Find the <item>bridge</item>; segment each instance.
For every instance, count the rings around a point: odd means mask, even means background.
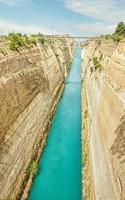
[[[70,39],[68,38],[75,39],[94,39],[98,37],[92,36],[78,36],[64,35],[42,35],[42,38],[46,39],[50,38],[48,39],[67,39],[65,38]]]
[[[80,43],[85,40],[94,39],[96,39],[96,37],[83,36],[79,36],[63,35],[41,35],[41,38],[46,39],[44,40],[49,39],[50,43],[50,45],[57,48],[60,47],[66,47],[70,45],[78,47],[80,47]],[[67,41],[63,43],[61,42],[63,41],[60,41],[65,39],[73,39],[74,41],[69,44],[70,42],[70,40],[67,44]]]

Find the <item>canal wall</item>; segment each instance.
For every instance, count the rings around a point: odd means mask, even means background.
[[[89,181],[92,190],[93,189],[92,197],[85,198],[88,200],[90,199],[117,200],[121,200],[125,199],[125,42],[119,42],[119,43],[108,40],[93,40],[89,41],[86,47],[86,52],[84,58],[84,62],[82,70],[83,82],[83,88],[84,92],[82,94],[86,108],[85,115],[86,113],[85,120],[83,116],[83,122],[88,124],[84,125],[82,137],[84,137],[84,133],[88,132],[86,141],[87,147],[87,160],[90,164],[85,166],[91,166],[85,170],[90,177],[82,182],[88,180],[88,182],[84,184],[87,185]],[[84,129],[85,127],[87,131],[85,131]],[[92,179],[90,178],[92,173]]]
[[[24,180],[28,180],[29,168],[30,164],[32,164],[32,160],[37,156],[37,151],[41,152],[44,145],[47,134],[48,126],[50,123],[50,119],[60,95],[60,90],[63,86],[63,84],[70,68],[73,56],[73,43],[72,39],[64,39],[65,47],[60,47],[44,46],[40,43],[38,43],[29,49],[23,48],[20,52],[7,51],[6,53],[0,52],[0,199],[18,199],[18,195],[26,183]]]

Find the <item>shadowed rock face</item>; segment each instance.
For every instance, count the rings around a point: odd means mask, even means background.
[[[38,44],[29,50],[25,49],[18,53],[15,53],[10,51],[5,55],[0,54],[0,199],[4,199],[8,198],[15,199],[19,191],[26,172],[28,166],[39,142],[42,136],[44,140],[45,136],[43,134],[49,121],[55,105],[58,98],[58,93],[59,89],[63,83],[69,69],[69,66],[72,60],[73,50],[71,46],[72,40],[70,39],[65,42],[68,44],[67,48],[60,48],[44,47],[40,44]]]
[[[125,43],[115,43],[111,41],[91,41],[88,45],[85,56],[83,73],[84,75],[86,95],[88,106],[88,120],[90,136],[90,147],[92,167],[95,195],[95,199],[112,200],[120,200],[118,199],[125,200],[125,135],[125,72]],[[101,70],[95,68],[93,61],[93,57],[97,57],[98,60],[102,67]]]

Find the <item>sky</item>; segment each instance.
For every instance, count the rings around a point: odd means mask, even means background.
[[[44,34],[69,34],[73,36],[94,36],[113,32],[118,22],[122,21],[125,22],[125,0],[0,0],[0,34],[5,34],[12,31],[26,33],[36,33],[40,32]]]

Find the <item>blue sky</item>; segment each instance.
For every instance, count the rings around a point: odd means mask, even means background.
[[[10,31],[18,31],[28,33],[32,32],[33,33],[40,32],[48,34],[53,34],[57,33],[62,34],[80,35],[85,36],[85,35],[89,36],[100,35],[98,34],[108,33],[112,32],[115,28],[116,24],[120,21],[125,21],[125,1],[121,0],[117,1],[118,0],[0,0],[0,32],[6,33]]]

